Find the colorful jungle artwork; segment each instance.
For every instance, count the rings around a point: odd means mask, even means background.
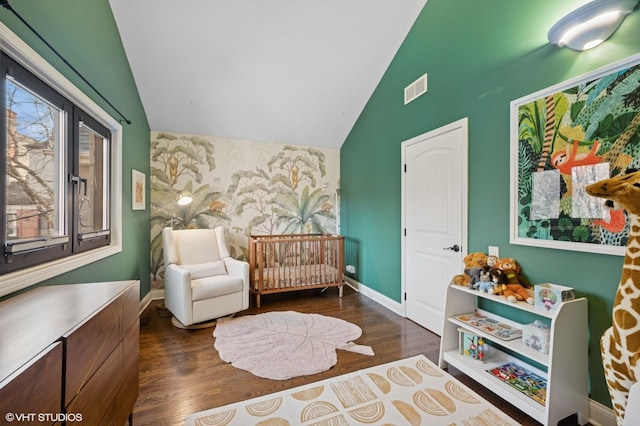
[[[629,168],[640,168],[640,61],[640,57],[635,57],[622,63],[512,102],[512,196],[512,243],[576,250],[623,254],[628,234],[628,221],[625,213],[621,208],[605,206],[602,201],[589,196],[584,189],[589,183],[620,174]]]

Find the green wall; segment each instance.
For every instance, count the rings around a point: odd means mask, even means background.
[[[576,288],[578,295],[589,298],[590,358],[591,398],[610,407],[599,356],[599,337],[611,322],[609,317],[623,262],[622,257],[513,245],[509,245],[509,105],[511,101],[640,52],[640,10],[631,14],[608,42],[590,51],[577,52],[547,44],[546,32],[558,19],[585,2],[580,0],[483,0],[429,0],[386,72],[341,149],[341,233],[359,246],[357,280],[370,288],[399,302],[401,289],[401,142],[464,117],[469,117],[469,252],[486,251],[488,245],[498,245],[502,256],[514,257],[523,266],[523,274],[533,282],[551,282]],[[403,88],[426,72],[428,73],[428,92],[407,106],[403,106]]]
[[[49,280],[41,284],[51,284],[140,279],[142,297],[150,291],[149,255],[150,251],[149,208],[144,211],[131,211],[131,168],[141,171],[149,176],[150,130],[108,1],[104,0],[58,0],[54,1],[32,0],[14,0],[9,3],[20,15],[123,114],[131,121],[131,126],[123,122],[122,212],[123,222],[123,252]],[[41,41],[7,9],[0,7],[0,20],[88,96],[116,119],[120,119],[119,115],[105,102]]]

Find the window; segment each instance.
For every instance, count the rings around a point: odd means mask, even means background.
[[[85,123],[90,117],[79,120],[78,170],[81,184],[79,199],[77,223],[78,223],[78,241],[87,241],[109,234],[109,217],[108,213],[109,199],[108,195],[110,142],[106,130],[94,122],[92,127],[101,128],[101,131],[95,131]]]
[[[1,206],[7,218],[10,213],[14,221],[1,238],[5,260],[0,266],[0,273],[21,269],[75,253],[109,244],[109,172],[110,135],[105,127],[36,77],[4,53],[0,56],[2,89],[4,101],[5,127],[2,137],[2,145],[6,154],[4,164],[4,202]]]
[[[1,48],[0,57],[0,98],[4,104],[0,121],[0,245],[3,255],[0,261],[0,296],[112,255],[121,251],[121,148],[122,126],[0,23]]]

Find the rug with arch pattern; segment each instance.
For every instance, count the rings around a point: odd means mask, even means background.
[[[391,425],[406,425],[513,426],[518,424],[486,400],[437,366],[423,355],[413,357],[377,366],[272,394],[232,404],[193,414],[186,419],[186,426],[259,425],[356,425],[362,424]]]

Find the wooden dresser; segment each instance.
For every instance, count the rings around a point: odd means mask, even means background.
[[[0,423],[13,421],[17,424],[51,424],[124,425],[130,417],[138,394],[139,317],[139,281],[119,281],[40,287],[0,302]]]

